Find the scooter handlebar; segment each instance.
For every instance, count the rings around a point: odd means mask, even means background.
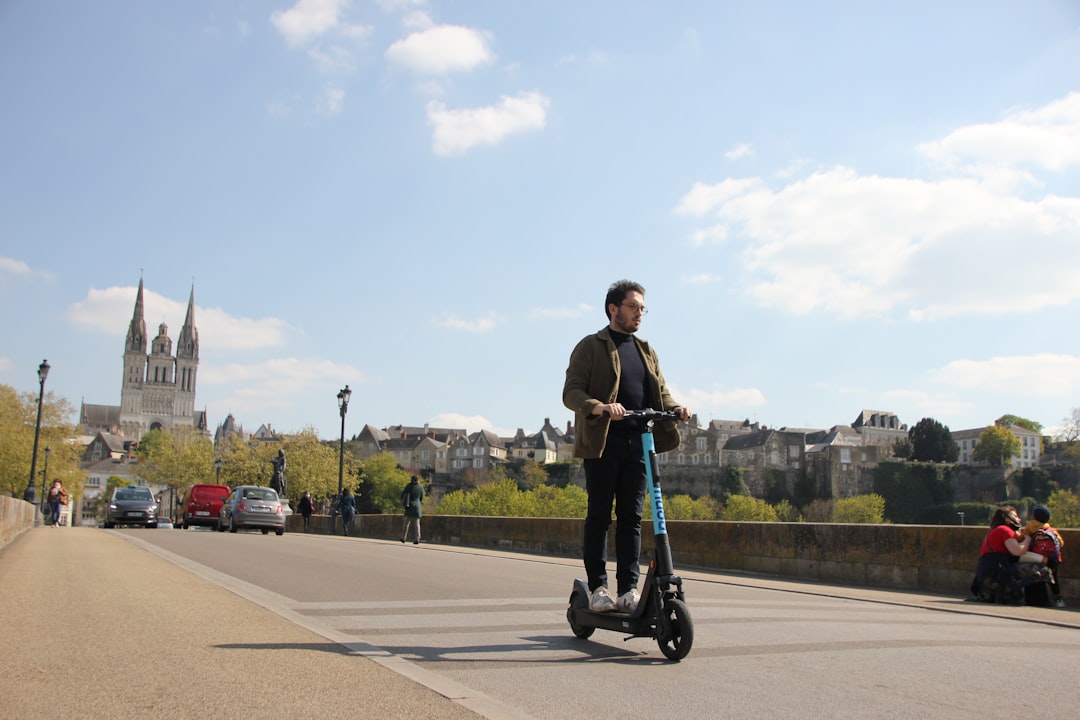
[[[677,421],[681,418],[675,410],[670,410],[664,411],[648,408],[643,410],[627,410],[624,414],[623,419],[643,419],[647,420],[666,419],[672,419]],[[604,411],[603,415],[610,416],[609,411]]]

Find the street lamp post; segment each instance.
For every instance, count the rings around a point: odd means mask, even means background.
[[[343,494],[344,445],[345,433],[345,418],[348,410],[348,406],[351,395],[351,391],[347,384],[344,389],[340,390],[337,396],[341,421],[341,431],[339,449],[339,463],[338,500],[339,504]]]
[[[223,462],[221,458],[215,459],[214,465],[216,473],[216,480],[217,484],[221,485],[221,473]]]
[[[37,417],[36,422],[29,482],[24,494],[23,500],[32,504],[36,504],[37,499],[35,486],[36,464],[39,441],[44,388],[45,382],[51,366],[44,360],[38,368],[39,386],[40,384]],[[43,496],[45,489],[43,484]]]
[[[42,478],[41,483],[42,496],[41,500],[41,504],[43,515],[47,501],[49,484],[48,467],[49,458],[51,453],[51,448],[46,446],[44,450],[44,456],[45,458],[44,467],[41,474]]]

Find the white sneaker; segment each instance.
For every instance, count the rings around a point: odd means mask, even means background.
[[[616,609],[615,602],[606,587],[602,586],[592,592],[590,600],[589,609],[594,612],[610,612]]]
[[[633,613],[637,606],[640,600],[640,594],[638,590],[634,588],[619,596],[615,604],[616,608],[619,612],[629,613]]]

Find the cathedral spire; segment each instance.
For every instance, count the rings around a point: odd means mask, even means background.
[[[177,345],[177,357],[198,360],[199,349],[198,332],[194,323],[194,286],[192,285],[184,323],[180,333]]]
[[[147,334],[144,316],[144,289],[142,276],[140,278],[132,320],[129,325],[126,344],[126,351],[145,354],[147,346]]]

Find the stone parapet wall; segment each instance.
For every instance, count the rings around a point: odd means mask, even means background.
[[[34,525],[36,510],[35,506],[23,500],[4,496],[0,496],[0,549],[23,531],[30,528]]]
[[[967,593],[986,528],[976,527],[883,524],[879,525],[702,521],[668,521],[667,526],[675,567],[745,572],[827,583],[963,595]],[[579,519],[548,519],[444,516],[425,516],[422,520],[424,540],[437,543],[580,558],[583,521]],[[1080,530],[1061,530],[1065,545],[1065,559],[1060,580],[1065,597],[1080,600],[1080,564],[1071,560],[1080,557]],[[400,539],[403,523],[401,515],[359,515],[354,524],[353,535],[384,539]],[[329,516],[312,517],[312,532],[331,532]],[[648,557],[652,533],[651,522],[643,523],[643,559]],[[289,518],[288,531],[300,532],[302,519],[294,515]],[[608,541],[613,558],[614,537]]]

